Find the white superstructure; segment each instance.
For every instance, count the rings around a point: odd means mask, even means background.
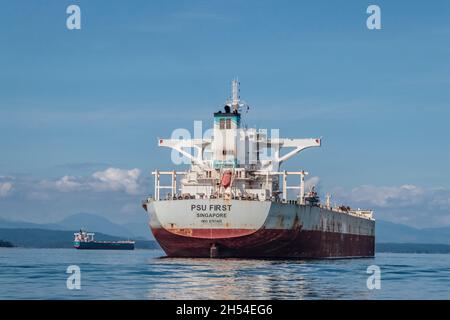
[[[305,176],[309,173],[303,170],[293,171],[280,171],[281,164],[308,148],[321,146],[321,138],[292,139],[275,137],[269,137],[266,130],[259,130],[241,126],[241,109],[248,106],[241,102],[239,95],[239,84],[238,80],[232,80],[232,98],[226,102],[224,110],[214,113],[213,137],[209,139],[159,139],[159,146],[172,148],[190,160],[191,168],[187,171],[155,171],[151,173],[155,176],[155,200],[172,199],[243,199],[264,201],[287,202],[289,189],[297,189],[296,198],[292,199],[300,204],[318,200],[316,193],[313,198],[308,198],[306,192],[314,192],[314,190],[305,190]],[[350,212],[354,214],[369,217],[371,211],[352,210],[346,207],[336,207],[335,210]],[[161,180],[162,175],[171,175],[171,181],[169,185],[162,185]],[[288,185],[288,176],[299,176],[297,185]],[[331,204],[327,203],[327,208],[332,209]],[[168,193],[161,191],[169,189]]]

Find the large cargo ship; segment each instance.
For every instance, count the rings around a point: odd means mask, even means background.
[[[232,97],[225,103],[224,110],[215,113],[212,137],[200,137],[192,139],[158,139],[159,146],[171,148],[189,160],[190,168],[186,171],[152,171],[155,178],[154,194],[143,202],[144,209],[148,212],[151,231],[168,257],[303,258],[331,258],[374,257],[375,223],[372,211],[332,205],[328,194],[326,202],[322,205],[313,185],[305,191],[305,176],[309,173],[303,170],[285,171],[280,169],[281,164],[309,147],[321,147],[321,138],[303,139],[282,139],[272,132],[270,138],[266,130],[247,128],[243,123],[242,111],[249,108],[239,97],[239,84],[235,79],[232,83]],[[287,183],[294,178],[299,182],[294,185]],[[164,178],[170,182],[162,185]],[[289,149],[283,155],[281,149]]]
[[[100,250],[134,250],[135,241],[131,240],[113,241],[98,241],[94,240],[95,233],[80,230],[78,233],[74,233],[74,247],[77,249]]]

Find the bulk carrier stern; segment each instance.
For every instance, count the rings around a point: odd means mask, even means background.
[[[241,110],[249,106],[239,98],[239,84],[237,80],[232,80],[232,97],[224,104],[224,110],[213,113],[213,136],[209,139],[158,139],[158,146],[171,148],[189,159],[191,165],[187,171],[153,171],[154,181],[154,195],[143,202],[143,207],[149,214],[149,225],[155,238],[169,257],[246,258],[328,258],[373,257],[375,245],[375,221],[371,210],[354,210],[346,206],[331,206],[330,196],[323,205],[314,189],[305,190],[305,176],[309,174],[306,170],[284,171],[279,168],[283,163],[306,149],[321,146],[321,138],[293,139],[267,137],[267,131],[241,126]],[[171,180],[169,185],[161,184],[162,177],[167,177]],[[288,180],[297,177],[296,185],[288,185]],[[265,150],[271,150],[271,158],[266,157]],[[287,153],[281,154],[281,149],[289,149]],[[187,152],[193,148],[197,154]],[[292,191],[297,192],[292,199]]]

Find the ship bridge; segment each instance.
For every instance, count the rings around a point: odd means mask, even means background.
[[[244,168],[248,170],[261,171],[278,171],[282,163],[308,148],[321,146],[321,138],[297,139],[277,138],[269,138],[266,130],[258,130],[254,128],[241,127],[241,108],[248,105],[241,102],[238,95],[239,89],[237,80],[232,81],[232,99],[225,104],[224,109],[214,113],[213,134],[212,139],[159,139],[158,146],[172,148],[190,160],[193,167],[198,167],[203,170],[212,169]],[[290,149],[286,154],[281,154],[282,149]],[[206,153],[211,155],[208,160]],[[271,156],[267,156],[268,152],[269,149]],[[195,155],[191,152],[194,148]]]

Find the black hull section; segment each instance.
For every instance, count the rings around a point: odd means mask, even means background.
[[[123,243],[109,242],[111,243],[105,242],[81,242],[77,243],[78,242],[74,243],[74,247],[77,249],[84,250],[82,249],[89,250],[134,250],[134,243]]]

